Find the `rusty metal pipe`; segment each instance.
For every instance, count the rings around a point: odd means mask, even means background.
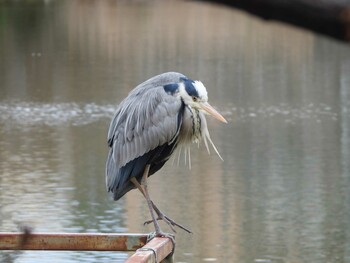
[[[103,251],[134,251],[146,244],[147,240],[147,234],[124,234],[102,233],[27,233],[0,232],[0,250],[80,250]]]
[[[141,248],[136,251],[125,263],[150,263],[157,262],[155,263],[163,262],[172,263],[173,261],[172,253],[173,251],[173,243],[170,238],[164,238],[156,237],[151,240],[145,245]]]

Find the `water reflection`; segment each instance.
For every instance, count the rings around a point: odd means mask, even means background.
[[[188,169],[181,157],[180,166],[169,164],[151,178],[151,195],[165,213],[192,229],[194,235],[178,232],[177,237],[176,262],[346,262],[350,260],[349,191],[350,186],[349,151],[350,51],[348,47],[294,28],[255,19],[245,14],[219,6],[194,2],[162,1],[131,2],[119,1],[30,1],[26,3],[2,2],[0,6],[5,24],[0,24],[0,82],[0,231],[16,231],[19,224],[31,224],[36,231],[91,232],[145,232],[153,229],[142,225],[149,216],[144,200],[136,190],[119,202],[112,202],[105,192],[104,179],[104,164],[106,156],[106,134],[109,121],[118,103],[132,87],[151,76],[165,71],[176,70],[203,81],[208,88],[211,104],[216,105],[230,123],[225,126],[209,118],[208,122],[213,139],[225,161],[221,162],[214,154],[208,156],[204,147],[192,151],[192,168]],[[46,253],[24,252],[16,262],[46,262],[53,257],[62,262],[124,261],[126,254],[83,252]]]

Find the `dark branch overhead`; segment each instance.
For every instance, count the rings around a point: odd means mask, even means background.
[[[276,20],[285,22],[304,28],[308,29],[317,33],[323,34],[342,41],[350,42],[350,0],[202,0],[208,2],[215,2],[241,9],[267,20]]]

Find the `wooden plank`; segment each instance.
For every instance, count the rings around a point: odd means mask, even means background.
[[[150,263],[157,262],[155,263],[163,262],[167,262],[169,263],[173,262],[172,252],[173,252],[174,247],[173,243],[170,238],[160,237],[156,237],[151,240],[144,246],[136,251],[125,263]]]
[[[22,233],[0,232],[0,250],[81,250],[104,251],[134,251],[146,244],[147,240],[147,234],[134,234],[90,233]]]

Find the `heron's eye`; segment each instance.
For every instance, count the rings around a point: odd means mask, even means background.
[[[195,102],[197,102],[198,98],[194,96],[192,96],[192,100]]]

